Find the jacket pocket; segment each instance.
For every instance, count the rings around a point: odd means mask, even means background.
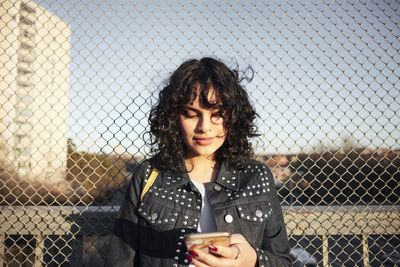
[[[263,201],[265,202],[248,203],[244,204],[237,204],[236,208],[240,219],[249,222],[264,222],[272,213],[271,203],[267,201]]]
[[[139,215],[141,216],[146,227],[149,227],[155,230],[160,231],[166,231],[174,229],[180,212],[179,207],[172,205],[168,205],[171,203],[166,203],[162,201],[157,201],[153,198],[146,198],[146,200],[139,205],[138,210]]]
[[[236,209],[239,219],[240,226],[243,234],[247,241],[254,246],[258,247],[261,243],[263,238],[265,226],[269,219],[272,213],[271,203],[268,201],[261,202],[245,203],[240,203],[236,204]]]

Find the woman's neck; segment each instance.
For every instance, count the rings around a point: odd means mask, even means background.
[[[219,169],[219,165],[215,160],[208,157],[195,157],[191,158],[186,158],[185,160],[186,168],[189,172],[189,178],[197,182],[204,183],[213,181],[217,177]]]

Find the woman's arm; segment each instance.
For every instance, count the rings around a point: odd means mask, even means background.
[[[270,186],[270,197],[271,205],[272,209],[271,220],[268,221],[263,234],[264,234],[263,241],[260,248],[255,248],[257,253],[258,259],[258,267],[265,266],[291,266],[292,262],[290,256],[290,250],[283,216],[282,211],[279,200],[277,194],[275,186]],[[267,176],[271,185],[275,185],[274,184],[273,176],[268,167],[268,174]]]
[[[135,263],[136,253],[139,244],[138,239],[139,228],[138,221],[137,206],[144,178],[143,178],[147,173],[146,169],[149,169],[141,165],[135,169],[135,171],[129,183],[127,191],[121,205],[118,216],[115,221],[115,225],[109,245],[104,266],[138,266],[133,263]]]

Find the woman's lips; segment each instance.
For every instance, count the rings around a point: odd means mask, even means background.
[[[206,146],[207,145],[211,144],[213,142],[214,138],[200,138],[196,137],[198,138],[194,138],[196,143],[200,145]]]

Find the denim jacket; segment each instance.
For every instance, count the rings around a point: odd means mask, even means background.
[[[189,263],[186,257],[187,253],[183,238],[185,234],[196,232],[200,217],[202,196],[190,179],[187,173],[169,172],[160,172],[151,188],[141,202],[140,194],[153,168],[149,160],[145,160],[136,169],[131,180],[119,213],[109,247],[106,259],[105,266],[187,266]],[[225,163],[222,164],[218,175],[215,181],[205,184],[206,192],[215,216],[218,232],[241,233],[256,250],[258,258],[257,266],[291,266],[288,241],[285,226],[272,175],[267,166],[250,158],[245,164],[245,168],[239,171],[232,171],[228,170]]]

